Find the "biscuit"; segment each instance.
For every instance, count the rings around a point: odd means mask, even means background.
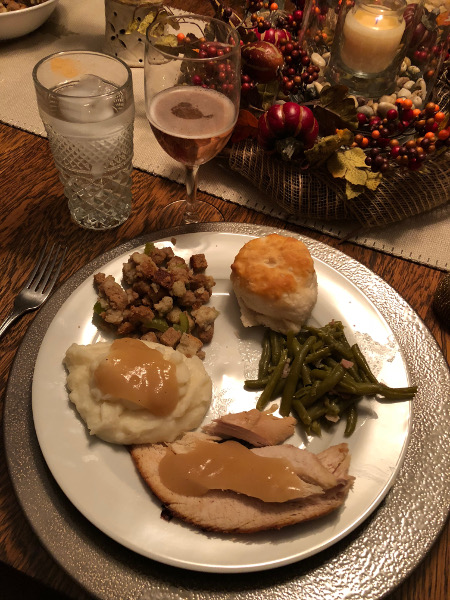
[[[251,240],[242,247],[231,266],[231,280],[241,311],[241,320],[244,326],[264,325],[282,333],[298,332],[310,315],[317,300],[317,279],[312,258],[305,244],[296,238],[273,234]]]

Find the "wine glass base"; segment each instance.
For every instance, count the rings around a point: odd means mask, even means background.
[[[186,210],[187,203],[183,200],[178,200],[167,205],[160,211],[156,222],[158,229],[164,229],[186,224],[201,222],[220,222],[225,220],[221,212],[215,207],[207,202],[197,200],[195,203],[198,212],[194,214],[189,214]]]

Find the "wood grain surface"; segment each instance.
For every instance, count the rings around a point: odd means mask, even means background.
[[[11,308],[16,293],[22,286],[44,241],[64,242],[68,247],[68,253],[60,278],[60,284],[94,258],[123,242],[144,233],[154,231],[156,215],[162,206],[175,199],[183,199],[183,186],[137,170],[133,171],[133,210],[130,219],[117,229],[102,233],[83,230],[71,222],[65,197],[46,140],[0,123],[0,321],[4,318]],[[55,598],[59,593],[75,600],[87,600],[91,597],[62,570],[41,545],[24,516],[15,496],[7,470],[3,442],[0,452],[0,564],[0,597],[5,600],[9,598]],[[390,284],[413,308],[431,331],[448,362],[450,349],[450,334],[439,325],[431,307],[434,291],[444,274],[437,270],[350,243],[342,243],[331,237],[283,222],[237,205],[200,193],[200,198],[205,198],[221,210],[227,221],[258,224],[277,227],[304,234],[333,246],[364,264]],[[448,523],[424,560],[402,585],[387,596],[387,600],[449,600],[449,568],[450,528]],[[13,358],[30,323],[36,313],[29,313],[10,328],[1,341],[0,366],[0,416],[2,420],[5,389]],[[207,13],[205,2],[189,2],[190,10]],[[182,1],[170,4],[187,7]]]

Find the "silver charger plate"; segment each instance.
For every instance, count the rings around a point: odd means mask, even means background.
[[[338,543],[311,558],[267,572],[222,575],[193,572],[158,563],[136,554],[115,542],[94,527],[68,501],[51,475],[43,458],[35,435],[31,411],[31,385],[35,360],[44,335],[59,308],[79,285],[102,265],[143,243],[185,233],[217,231],[259,236],[282,230],[258,226],[221,223],[188,226],[141,236],[101,256],[80,270],[57,291],[36,316],[17,353],[11,372],[5,401],[4,434],[7,460],[15,491],[29,521],[47,550],[67,572],[93,595],[110,600],[122,598],[162,600],[205,599],[307,598],[313,600],[330,600],[353,597],[377,600],[396,587],[420,562],[441,530],[449,510],[450,492],[446,483],[450,462],[448,404],[450,377],[447,365],[433,337],[416,314],[390,286],[358,262],[323,244],[300,236],[312,253],[345,276],[373,302],[392,330],[403,354],[412,380],[419,382],[419,391],[414,401],[411,435],[404,463],[392,488],[382,504],[362,525]]]

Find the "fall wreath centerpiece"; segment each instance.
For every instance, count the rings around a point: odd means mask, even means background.
[[[218,18],[233,25],[241,36],[242,81],[229,81],[224,73],[223,92],[230,86],[241,86],[241,111],[226,152],[229,167],[249,180],[293,217],[317,218],[323,220],[351,219],[363,226],[385,225],[426,211],[448,202],[450,185],[448,150],[450,146],[450,122],[449,61],[450,19],[445,0],[302,0],[267,2],[260,0],[245,0],[240,11],[233,10],[219,0],[209,0]],[[149,1],[137,3],[148,8],[147,15],[132,22],[128,31],[142,31],[170,9]],[[207,78],[198,77],[198,85],[208,86]]]

